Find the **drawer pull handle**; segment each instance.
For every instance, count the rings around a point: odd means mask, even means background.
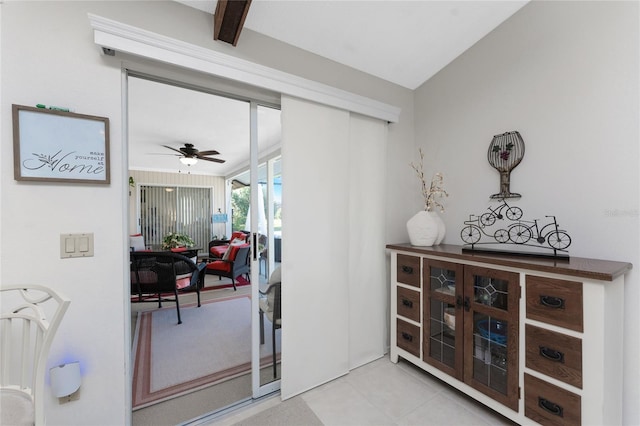
[[[410,342],[412,342],[413,338],[414,337],[410,334],[405,332],[402,332],[402,338]]]
[[[559,309],[564,309],[564,299],[558,297],[542,295],[540,297],[540,303],[545,306],[550,308]]]
[[[539,407],[552,414],[561,417],[563,417],[563,407],[560,406],[556,404],[541,397],[538,397],[538,403]]]
[[[541,356],[552,361],[557,362],[564,363],[564,353],[544,346],[539,346],[539,352]]]
[[[402,300],[402,305],[409,308],[413,308],[413,302],[409,300],[405,299]]]
[[[408,266],[404,265],[402,267],[402,271],[407,274],[413,274],[413,267]]]

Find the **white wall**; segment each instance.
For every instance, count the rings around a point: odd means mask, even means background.
[[[53,344],[49,364],[53,365],[70,360],[79,360],[84,368],[80,400],[60,405],[47,393],[46,403],[48,423],[54,425],[71,424],[98,425],[127,423],[129,399],[127,392],[128,347],[128,308],[125,302],[127,271],[127,218],[128,176],[122,142],[121,107],[121,76],[119,59],[103,57],[95,44],[87,17],[88,12],[103,16],[309,78],[398,106],[403,110],[400,122],[389,127],[389,189],[399,186],[401,190],[389,191],[387,238],[391,241],[405,240],[403,201],[406,197],[408,173],[403,170],[413,147],[412,92],[264,37],[245,29],[237,48],[212,41],[212,16],[173,2],[134,1],[58,2],[0,2],[1,13],[0,127],[1,251],[0,267],[2,283],[38,282],[51,286],[71,296],[72,303]],[[27,105],[44,104],[70,107],[76,112],[109,117],[111,122],[111,184],[106,186],[16,182],[13,178],[11,103]],[[80,259],[59,259],[59,234],[72,232],[93,232],[95,236],[95,257]]]
[[[624,424],[640,425],[640,339],[638,306],[640,302],[639,245],[639,131],[638,2],[547,2],[530,3],[417,90],[415,103],[416,145],[426,150],[426,170],[443,172],[449,196],[443,216],[447,226],[446,243],[461,244],[460,229],[470,213],[480,214],[490,204],[489,195],[499,192],[499,173],[489,165],[486,154],[493,135],[517,129],[525,139],[526,151],[523,161],[511,174],[511,191],[521,193],[523,197],[514,203],[522,207],[527,218],[540,218],[553,213],[572,236],[571,255],[632,262],[635,269],[628,274],[625,287],[624,360]],[[418,191],[417,179],[412,183]]]
[[[78,421],[88,424],[124,424],[126,403],[125,366],[129,364],[125,358],[124,252],[123,237],[126,224],[124,217],[120,112],[120,73],[103,66],[92,41],[84,11],[79,7],[67,7],[44,3],[15,4],[6,2],[2,6],[2,134],[1,155],[2,239],[1,243],[2,283],[32,282],[47,285],[68,295],[72,301],[51,349],[49,365],[75,360],[80,360],[83,376],[80,401],[59,405],[45,387],[48,424],[71,424]],[[111,118],[111,185],[85,185],[15,182],[13,178],[11,103],[33,106],[38,103],[69,107],[78,112]],[[59,259],[59,234],[93,232],[95,240],[94,258]]]

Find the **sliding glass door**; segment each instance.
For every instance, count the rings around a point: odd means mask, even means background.
[[[195,246],[202,252],[206,253],[211,236],[212,200],[213,188],[207,188],[148,185],[140,185],[140,233],[145,236],[146,245],[153,248],[161,248],[164,237],[171,233],[178,233],[188,235],[194,242]]]
[[[250,233],[254,249],[252,253],[252,300],[257,303],[254,309],[258,316],[259,322],[253,326],[254,354],[252,361],[253,379],[253,396],[256,398],[279,389],[281,374],[281,324],[279,304],[280,289],[278,284],[272,285],[277,279],[277,270],[282,260],[280,254],[281,240],[280,233],[282,225],[281,210],[282,199],[281,158],[279,147],[267,149],[274,146],[274,139],[279,145],[280,131],[280,109],[252,103],[251,108],[255,125],[252,129],[252,140],[257,140],[259,154],[251,159],[251,168],[228,177],[226,186],[229,190],[231,214],[231,232],[240,230]]]
[[[273,263],[269,259],[269,243],[274,237],[274,204],[273,200],[274,162],[280,164],[279,150],[269,153],[266,147],[274,145],[274,137],[279,143],[280,135],[280,110],[251,102],[251,139],[252,151],[250,161],[250,205],[247,223],[247,228],[251,231],[252,245],[252,265],[251,269],[252,291],[252,310],[256,320],[252,324],[252,379],[253,397],[257,398],[279,389],[280,385],[280,358],[281,350],[280,339],[282,322],[280,316],[280,287]]]
[[[260,212],[264,211],[262,218],[259,213],[258,221],[261,234],[259,238],[259,270],[262,277],[268,279],[270,275],[281,263],[281,253],[282,203],[281,156],[278,155],[260,163],[258,170],[258,201]]]
[[[201,328],[207,332],[190,344],[203,346],[203,351],[198,357],[202,362],[202,371],[197,371],[192,362],[175,360],[176,364],[187,365],[198,392],[209,392],[211,396],[203,397],[203,413],[192,413],[196,417],[278,390],[280,385],[280,321],[271,311],[261,315],[259,299],[268,286],[268,279],[276,266],[273,248],[279,225],[273,225],[279,214],[279,188],[274,190],[279,172],[280,112],[272,103],[256,102],[248,98],[227,95],[208,89],[134,73],[128,73],[128,137],[130,175],[146,179],[132,184],[137,189],[129,200],[136,211],[135,222],[130,220],[131,233],[142,233],[147,246],[157,249],[169,232],[185,233],[192,238],[209,265],[200,308],[181,301],[181,310],[193,309],[191,321],[186,314],[180,327]],[[215,262],[235,261],[231,238],[233,231],[241,231],[250,247],[249,272],[233,278],[215,275]],[[248,198],[247,214],[244,221],[234,220],[232,204],[232,177],[242,175]],[[229,319],[207,320],[210,305],[230,303],[240,303],[228,312],[240,316],[246,326],[230,334],[229,327],[238,323]],[[215,349],[237,348],[224,365]],[[172,108],[167,112],[158,99],[170,99]],[[216,258],[209,248],[225,246]],[[184,393],[172,400],[172,405],[192,394]],[[218,364],[225,366],[221,371],[208,371]],[[225,344],[220,341],[222,335],[234,340]],[[193,154],[188,143],[203,154]],[[179,296],[190,301],[187,294]],[[274,330],[277,342],[273,346]],[[176,356],[183,352],[177,347]],[[205,384],[209,377],[215,379]],[[151,405],[140,410],[152,409]]]

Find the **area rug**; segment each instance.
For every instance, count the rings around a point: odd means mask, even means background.
[[[132,406],[135,410],[202,389],[250,372],[251,349],[250,328],[250,316],[251,300],[247,295],[205,302],[199,308],[194,304],[181,307],[182,324],[178,325],[175,306],[141,313],[138,318],[132,392]],[[265,343],[260,346],[261,366],[270,365],[272,357],[271,339],[265,339]],[[265,335],[270,335],[271,325],[265,315]],[[279,353],[280,342],[278,333],[276,347]]]
[[[229,288],[233,288],[233,284],[228,278],[224,278],[220,282],[216,276],[215,280],[209,280],[205,283],[205,287],[201,288],[200,292],[224,289]],[[157,302],[157,295],[144,295],[140,298],[137,294],[133,293],[131,296],[131,302],[135,303],[146,302]],[[236,280],[236,288],[251,285],[250,281],[243,277],[238,277]],[[170,298],[174,296],[173,293],[162,293],[161,297]],[[195,290],[185,290],[187,291],[180,292],[179,295],[191,293],[195,294]]]
[[[216,284],[216,281],[209,281],[201,291],[214,290],[225,288],[232,288],[234,284],[230,282],[230,280],[225,278],[225,279],[221,281],[220,280],[221,284]],[[252,283],[245,278],[246,277],[240,276],[236,278],[236,287],[246,286]]]

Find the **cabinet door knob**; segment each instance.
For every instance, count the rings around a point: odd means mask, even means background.
[[[545,306],[550,308],[559,309],[564,309],[564,299],[562,298],[552,296],[542,295],[540,297],[540,303]]]
[[[539,346],[539,352],[541,356],[552,361],[557,362],[564,363],[564,356],[563,352],[558,351],[544,346]]]
[[[409,300],[405,299],[403,299],[402,302],[403,306],[410,308],[414,307],[413,306],[413,302]]]
[[[563,407],[560,406],[542,397],[538,397],[538,403],[539,407],[552,414],[561,417],[563,417]]]
[[[414,337],[410,334],[405,332],[402,332],[402,338],[410,342],[412,342],[413,338]]]
[[[402,271],[407,274],[412,274],[413,272],[413,267],[408,266],[404,265],[402,267]]]

